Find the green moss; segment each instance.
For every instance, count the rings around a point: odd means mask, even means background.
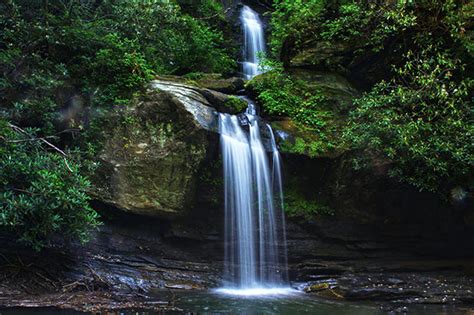
[[[317,199],[311,191],[306,191],[306,186],[301,184],[300,180],[290,180],[285,188],[285,198],[284,202],[285,212],[289,217],[301,218],[310,220],[316,216],[332,216],[337,212],[323,201]]]
[[[311,157],[318,157],[326,154],[330,152],[334,148],[330,142],[326,142],[321,139],[307,139],[299,137],[295,137],[294,141],[285,141],[281,143],[281,151],[285,153],[292,153],[296,154],[307,155]]]
[[[292,123],[282,128],[275,127],[287,132],[295,137],[281,144],[284,152],[308,155],[312,157],[332,155],[343,145],[340,137],[345,118],[339,114],[337,109],[333,108],[334,101],[325,94],[319,83],[300,79],[296,76],[283,71],[280,64],[272,62],[270,66],[273,70],[255,78],[247,84],[247,88],[253,90],[257,95],[257,99],[267,115],[289,118]]]
[[[185,78],[187,80],[195,81],[203,78],[205,74],[201,72],[191,72],[184,75],[183,74],[183,78]]]
[[[306,219],[311,219],[317,216],[331,216],[335,215],[336,211],[330,207],[321,202],[311,199],[306,198],[302,193],[296,190],[289,190],[285,192],[285,200],[284,204],[285,208],[285,213],[290,217],[300,217]]]
[[[233,112],[241,112],[245,110],[247,108],[248,104],[243,100],[235,96],[231,96],[225,101],[224,106],[228,108]]]

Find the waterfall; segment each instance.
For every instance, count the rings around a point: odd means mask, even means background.
[[[261,73],[258,67],[258,53],[265,53],[265,41],[262,23],[257,13],[247,6],[244,6],[241,12],[241,16],[240,17],[243,29],[244,36],[243,53],[243,73],[246,79],[250,79]]]
[[[280,154],[278,149],[273,131],[270,125],[266,124],[268,129],[271,137],[272,151],[272,155],[273,159],[272,164],[272,178],[273,188],[278,194],[277,204],[279,207],[279,212],[276,213],[280,215],[279,225],[281,224],[282,233],[280,233],[278,241],[282,245],[283,255],[283,266],[285,267],[283,270],[284,274],[282,276],[287,282],[289,279],[287,265],[288,265],[287,254],[286,225],[284,213],[284,199],[283,190],[281,168],[282,170]]]
[[[221,137],[221,146],[223,162],[225,198],[225,263],[224,268],[225,290],[244,292],[268,293],[272,294],[288,290],[287,262],[286,251],[285,224],[283,212],[283,196],[279,152],[270,126],[261,124],[261,119],[257,116],[254,104],[247,99],[249,105],[246,113],[239,116],[220,113],[219,118],[219,126]],[[269,157],[261,138],[261,131],[271,136],[271,154],[273,158],[270,163]]]

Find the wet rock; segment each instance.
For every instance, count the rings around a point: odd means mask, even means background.
[[[189,284],[166,284],[165,287],[165,288],[170,289],[189,290],[196,289],[203,289],[195,285]]]
[[[297,52],[286,52],[294,54],[291,57],[289,66],[296,68],[302,68],[323,67],[328,58],[332,63],[345,64],[351,63],[347,53],[351,51],[354,48],[344,43],[332,43],[323,41],[315,42],[314,41],[305,45],[305,48]]]
[[[242,78],[238,77],[223,78],[221,74],[207,74],[204,73],[195,75],[194,77],[184,76],[175,76],[171,75],[161,76],[157,77],[158,80],[177,83],[183,84],[188,86],[202,89],[206,89],[226,94],[238,94],[244,87],[245,82]]]
[[[120,302],[143,302],[141,298],[160,290],[172,295],[172,290],[185,289],[205,289],[216,286],[220,283],[221,263],[217,258],[221,256],[222,248],[209,241],[205,244],[196,240],[184,240],[170,239],[166,237],[168,226],[165,221],[124,214],[112,222],[106,221],[99,231],[93,233],[91,242],[83,245],[76,243],[63,243],[59,237],[53,247],[47,249],[40,255],[27,248],[22,247],[13,239],[0,237],[2,247],[0,251],[0,265],[8,262],[13,268],[0,270],[2,281],[0,288],[0,306],[30,306],[34,307],[49,306],[56,306],[57,301],[64,302],[89,293],[98,297],[89,301],[106,307],[104,303],[110,299],[99,299],[100,294],[123,297]],[[68,305],[75,305],[77,301]],[[62,296],[62,301],[57,299]]]
[[[308,293],[312,292],[316,292],[329,289],[330,287],[331,286],[327,283],[319,283],[308,286],[303,290]]]
[[[335,41],[331,42],[314,40],[314,38],[310,38],[303,40],[304,44],[298,47],[294,44],[294,40],[290,37],[285,41],[281,55],[286,68],[296,68],[313,69],[325,71],[336,71],[343,74],[354,84],[359,88],[363,90],[367,90],[375,83],[387,77],[387,73],[390,73],[390,65],[395,64],[399,61],[401,56],[394,54],[389,54],[384,51],[378,52],[367,50],[361,55],[359,51],[362,47],[361,43],[355,42],[347,42]]]
[[[396,300],[403,299],[409,297],[418,296],[419,292],[413,290],[409,291],[402,288],[395,289],[385,288],[364,288],[360,289],[354,289],[344,290],[344,297],[349,300],[369,300],[373,301],[384,300]]]

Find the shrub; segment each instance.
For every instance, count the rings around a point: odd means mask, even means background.
[[[381,82],[368,93],[356,101],[357,109],[352,112],[350,128],[346,130],[345,137],[352,142],[353,146],[364,153],[356,162],[358,167],[370,167],[371,156],[381,155],[392,161],[391,176],[425,190],[445,193],[450,189],[468,182],[474,156],[472,142],[473,134],[470,97],[473,80],[466,78],[458,82],[453,79],[453,73],[464,69],[461,61],[445,53],[435,49],[424,51],[418,57],[409,51],[407,63],[403,67],[395,69],[399,76],[388,82]]]
[[[87,194],[90,184],[88,180],[79,174],[80,165],[71,159],[66,159],[58,153],[47,151],[42,141],[35,137],[34,130],[26,130],[27,134],[16,129],[12,130],[6,121],[0,120],[0,183],[0,227],[4,230],[17,234],[20,241],[38,250],[47,245],[50,238],[55,235],[79,239],[82,243],[88,240],[90,229],[97,227],[99,223],[97,214],[89,205],[89,198]]]

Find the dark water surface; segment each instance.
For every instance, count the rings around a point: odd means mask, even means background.
[[[282,297],[246,297],[226,296],[212,292],[178,292],[175,298],[175,306],[185,310],[185,314],[201,314],[205,315],[218,314],[277,314],[292,315],[303,314],[326,315],[351,315],[396,314],[437,315],[474,314],[474,308],[465,307],[443,306],[430,305],[382,306],[374,304],[364,303],[334,302],[317,299],[302,293],[298,293]],[[59,309],[18,308],[14,309],[0,309],[0,315],[44,315],[48,314],[61,315],[72,315],[87,314],[81,312]],[[143,315],[164,314],[182,314],[182,312],[156,312],[144,310],[125,310],[121,311],[103,312],[103,314]]]

